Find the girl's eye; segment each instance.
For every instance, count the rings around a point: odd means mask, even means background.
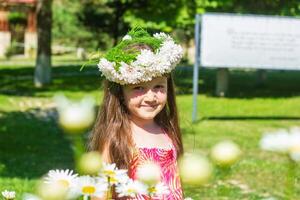
[[[155,88],[159,89],[163,89],[164,87],[164,85],[156,85]]]
[[[144,89],[143,87],[139,86],[135,87],[132,89],[136,90],[140,91]]]

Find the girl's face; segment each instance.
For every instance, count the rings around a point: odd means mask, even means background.
[[[123,91],[125,103],[129,111],[132,118],[140,121],[143,120],[153,120],[156,115],[163,109],[166,103],[167,99],[167,77],[157,77],[148,82],[123,86]]]

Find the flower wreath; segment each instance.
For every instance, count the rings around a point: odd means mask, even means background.
[[[140,28],[135,28],[126,35],[118,45],[108,51],[104,57],[99,60],[98,67],[99,69],[106,78],[110,81],[118,83],[122,85],[129,84],[136,84],[142,82],[151,81],[155,77],[161,76],[172,71],[182,58],[183,54],[183,50],[181,46],[175,43],[173,39],[168,35],[164,33],[157,33],[152,36],[146,31]],[[146,48],[141,50],[133,47],[139,45],[145,45],[151,49]]]

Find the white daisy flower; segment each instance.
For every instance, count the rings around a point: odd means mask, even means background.
[[[134,181],[130,179],[127,183],[123,184],[121,184],[117,185],[116,189],[116,193],[117,191],[119,197],[130,196],[130,197],[134,197],[138,194],[147,194],[147,186],[144,184],[138,181]]]
[[[263,150],[279,152],[286,153],[290,147],[290,137],[289,133],[285,130],[280,130],[274,133],[269,133],[264,135],[260,142],[260,146]]]
[[[114,162],[113,164],[103,163],[103,168],[101,172],[100,171],[100,176],[104,176],[107,180],[107,182],[111,185],[116,185],[120,183],[126,183],[129,179],[128,175],[127,174],[127,170],[118,169],[116,166],[116,165]]]
[[[77,194],[82,195],[86,198],[87,197],[93,197],[102,198],[107,190],[108,190],[108,184],[104,179],[89,177],[91,176],[81,176],[77,178],[76,178],[74,182],[75,183],[72,187],[72,191]]]
[[[6,190],[2,191],[2,196],[3,196],[5,200],[11,200],[15,199],[16,195],[15,191],[11,191]]]
[[[43,200],[41,198],[35,195],[27,193],[26,192],[23,196],[23,200]]]
[[[47,175],[44,179],[46,183],[58,183],[68,188],[71,186],[75,179],[78,175],[73,173],[73,170],[65,169],[67,170],[61,170],[55,169],[57,170],[50,170]]]
[[[150,195],[151,196],[160,196],[169,194],[170,192],[168,188],[164,183],[161,182],[157,184],[148,188],[148,192]]]

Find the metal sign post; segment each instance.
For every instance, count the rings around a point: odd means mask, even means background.
[[[196,122],[197,118],[197,105],[198,87],[198,79],[200,55],[200,21],[201,19],[199,14],[196,14],[195,19],[195,60],[193,72],[193,105],[192,118],[192,122]]]

